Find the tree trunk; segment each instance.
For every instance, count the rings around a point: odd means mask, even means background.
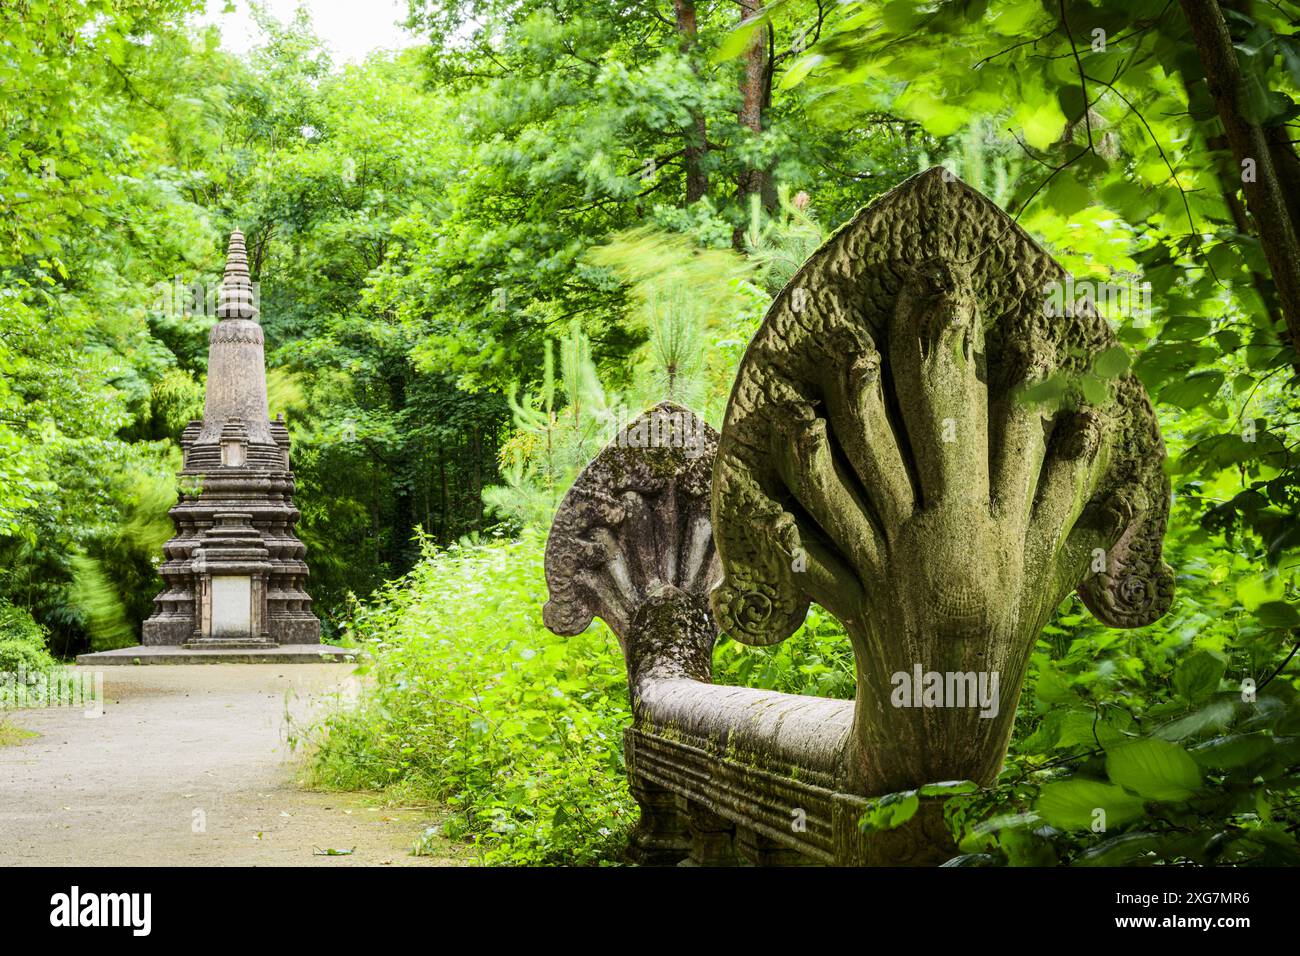
[[[684,157],[686,173],[686,204],[690,204],[707,195],[709,183],[703,164],[704,157],[707,152],[707,128],[705,116],[699,109],[691,108],[691,129],[687,130]],[[697,40],[697,20],[694,0],[674,0],[674,11],[682,50],[690,57],[692,70],[698,76],[699,70],[694,51]]]
[[[1228,28],[1218,3],[1213,0],[1180,0],[1207,79],[1209,88],[1239,171],[1246,161],[1253,161],[1254,176],[1245,178],[1243,185],[1248,208],[1258,226],[1259,235],[1272,275],[1293,347],[1300,347],[1300,247],[1266,132],[1243,114],[1238,100],[1243,78]]]
[[[450,525],[451,521],[450,508],[450,495],[446,467],[446,461],[443,449],[440,447],[439,456],[440,492],[442,516],[440,538],[440,543],[445,546],[450,544]]]
[[[1222,163],[1219,172],[1221,193],[1232,218],[1236,230],[1243,235],[1257,235],[1257,230],[1251,221],[1238,194],[1239,177],[1229,163]],[[1281,312],[1272,306],[1267,287],[1269,277],[1252,269],[1250,273],[1253,285],[1274,326],[1285,326]],[[1216,151],[1231,152],[1226,137],[1222,136],[1208,137],[1207,144],[1210,149]]]
[[[768,61],[767,46],[768,29],[764,27],[755,31],[746,53],[743,75],[740,86],[742,101],[738,117],[740,124],[758,134],[763,133],[763,117],[768,77],[767,65]],[[766,175],[762,168],[751,168],[742,172],[739,181],[739,190],[742,200],[753,194],[763,195]],[[742,22],[755,16],[762,8],[759,0],[740,0]]]
[[[1268,127],[1265,132],[1274,169],[1279,181],[1295,235],[1300,237],[1300,158],[1289,140],[1290,132],[1287,126]]]
[[[412,483],[409,476],[411,452],[410,446],[403,446],[399,452],[393,468],[393,526],[388,558],[395,573],[403,574],[413,566],[415,560],[412,547],[416,514]],[[400,416],[407,403],[406,370],[403,363],[392,370],[388,380],[391,407],[394,414]]]
[[[482,443],[480,426],[474,425],[471,444],[472,474],[472,492],[473,522],[475,530],[481,530],[483,520],[482,483]]]

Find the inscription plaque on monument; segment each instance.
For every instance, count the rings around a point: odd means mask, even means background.
[[[212,580],[212,637],[251,637],[252,618],[251,614],[252,582],[249,576],[214,576]]]

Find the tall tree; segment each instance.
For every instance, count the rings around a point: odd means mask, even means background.
[[[691,125],[683,151],[686,174],[685,200],[688,205],[707,195],[709,188],[708,173],[704,166],[704,159],[708,151],[707,121],[702,110],[697,106],[688,107]],[[695,0],[674,0],[674,13],[683,53],[690,58],[692,71],[698,76],[701,67],[695,57],[698,38],[698,27]]]

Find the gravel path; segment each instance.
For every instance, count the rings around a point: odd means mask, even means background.
[[[443,842],[434,857],[411,857],[411,843],[433,820],[425,810],[379,809],[360,796],[303,791],[299,783],[301,757],[290,751],[287,736],[336,698],[356,695],[358,686],[350,664],[213,664],[103,668],[103,716],[88,719],[80,707],[0,711],[0,765],[0,865],[343,865],[454,865],[470,861],[462,847]],[[318,855],[315,850],[353,850],[351,855]]]

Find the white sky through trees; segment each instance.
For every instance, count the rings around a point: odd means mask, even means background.
[[[372,51],[382,49],[398,49],[417,44],[419,39],[406,32],[399,24],[408,10],[404,0],[268,0],[261,2],[274,17],[282,22],[290,20],[300,5],[308,10],[316,33],[329,47],[336,61],[359,63]],[[236,53],[243,53],[265,41],[250,15],[248,0],[208,0],[205,13],[198,18],[198,23],[218,25],[222,37],[221,48]],[[234,12],[224,12],[228,6],[234,6]]]

